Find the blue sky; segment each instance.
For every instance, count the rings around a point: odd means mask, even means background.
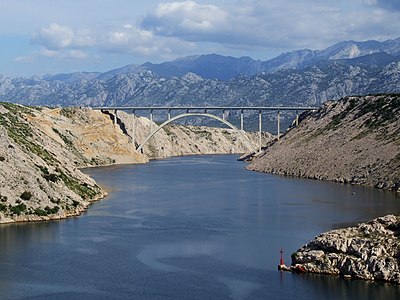
[[[235,56],[250,56],[256,59],[267,60],[281,53],[299,49],[323,49],[339,41],[348,40],[362,41],[375,39],[381,41],[400,37],[400,0],[245,0],[209,0],[175,1],[148,0],[144,1],[107,0],[0,0],[0,73],[9,76],[25,76],[73,72],[78,71],[104,71],[130,64],[141,64],[147,61],[160,62],[190,55],[212,53]]]

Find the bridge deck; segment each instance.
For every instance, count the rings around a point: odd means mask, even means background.
[[[239,107],[229,107],[231,106],[223,107],[203,106],[189,107],[191,106],[175,107],[177,106],[169,107],[165,106],[155,107],[150,106],[124,107],[118,106],[120,107],[92,107],[93,110],[239,110],[268,111],[266,110],[275,111],[279,110],[286,111],[284,110],[291,111],[298,111],[315,110],[319,107],[289,107],[285,106],[261,107],[251,107],[247,106]]]

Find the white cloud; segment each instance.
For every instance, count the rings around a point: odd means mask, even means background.
[[[14,60],[21,62],[28,61],[37,56],[57,59],[80,60],[101,56],[105,58],[111,53],[127,57],[134,57],[135,61],[169,59],[192,54],[215,52],[231,55],[241,54],[252,56],[254,52],[262,59],[268,58],[268,52],[279,53],[276,49],[289,51],[302,48],[321,49],[343,40],[359,40],[376,39],[381,40],[398,37],[399,12],[394,9],[390,11],[382,7],[395,6],[398,0],[305,0],[301,1],[295,0],[268,1],[262,0],[209,0],[209,4],[203,0],[192,1],[168,2],[160,3],[140,21],[127,19],[72,27],[65,23],[51,23],[35,32],[31,38],[32,44],[38,45],[42,48],[30,56],[20,56]]]
[[[237,1],[223,8],[213,5],[198,4],[194,1],[176,2],[169,2],[161,4],[144,18],[141,26],[157,35],[176,37],[180,39],[195,42],[210,42],[219,43],[230,47],[235,46],[272,47],[279,48],[324,47],[339,41],[349,39],[379,39],[392,38],[399,34],[398,29],[399,15],[395,13],[384,12],[375,5],[376,1],[390,3],[400,3],[400,0],[341,0],[331,1],[309,0],[300,1],[296,0],[267,1],[261,0],[248,0],[246,1]]]
[[[172,2],[159,4],[154,12],[147,15],[143,21],[141,26],[152,30],[157,34],[168,36],[176,36],[185,37],[189,39],[198,40],[207,39],[212,32],[218,32],[222,29],[220,28],[229,25],[227,21],[228,13],[214,5],[200,5],[193,1],[186,1],[184,2]]]
[[[65,48],[71,46],[74,38],[74,32],[70,28],[59,25],[60,24],[52,23],[49,27],[41,28],[41,30],[33,35],[31,40],[33,44],[37,44],[46,45],[46,48],[54,50]]]
[[[173,37],[164,37],[155,35],[153,32],[139,28],[131,24],[125,24],[118,26],[100,26],[90,29],[82,29],[74,30],[69,27],[54,23],[46,27],[42,28],[37,32],[32,35],[31,42],[42,47],[41,51],[35,53],[33,56],[41,56],[51,58],[80,59],[88,58],[90,51],[94,51],[106,53],[115,53],[141,56],[146,57],[151,56],[167,57],[172,53],[180,53],[193,47],[192,43],[179,40]],[[25,61],[28,59],[20,57],[18,61]]]
[[[68,48],[80,48],[90,46],[94,43],[93,39],[90,35],[90,31],[82,29],[75,32],[69,27],[60,25],[56,23],[52,23],[47,27],[43,27],[37,32],[32,35],[31,42],[35,44],[41,45],[50,50],[58,50]]]

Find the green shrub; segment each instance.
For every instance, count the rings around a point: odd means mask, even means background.
[[[6,205],[0,203],[0,211],[5,211],[6,207]]]
[[[25,211],[27,207],[26,206],[25,204],[21,203],[21,204],[11,207],[10,209],[12,213],[19,215],[24,211]]]
[[[47,216],[47,212],[44,210],[40,208],[36,208],[38,209],[34,209],[36,210],[34,211],[36,215],[41,216]]]
[[[47,207],[46,205],[45,210],[47,213],[48,214],[55,214],[59,211],[59,207],[57,206],[52,207],[54,208],[50,208],[48,205]]]
[[[27,191],[24,191],[20,196],[20,197],[22,200],[26,200],[26,201],[31,199],[32,197],[32,193]]]

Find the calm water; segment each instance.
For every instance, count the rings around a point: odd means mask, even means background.
[[[308,180],[294,179],[246,171],[244,163],[236,162],[236,156],[204,156],[177,158],[152,162],[148,164],[119,166],[85,170],[109,191],[109,197],[94,204],[82,217],[56,222],[0,226],[0,299],[299,299],[400,299],[400,286],[359,281],[347,281],[339,278],[277,272],[279,250],[283,248],[286,262],[290,264],[290,254],[319,233],[389,213],[400,213],[400,200],[394,194],[373,189]]]

